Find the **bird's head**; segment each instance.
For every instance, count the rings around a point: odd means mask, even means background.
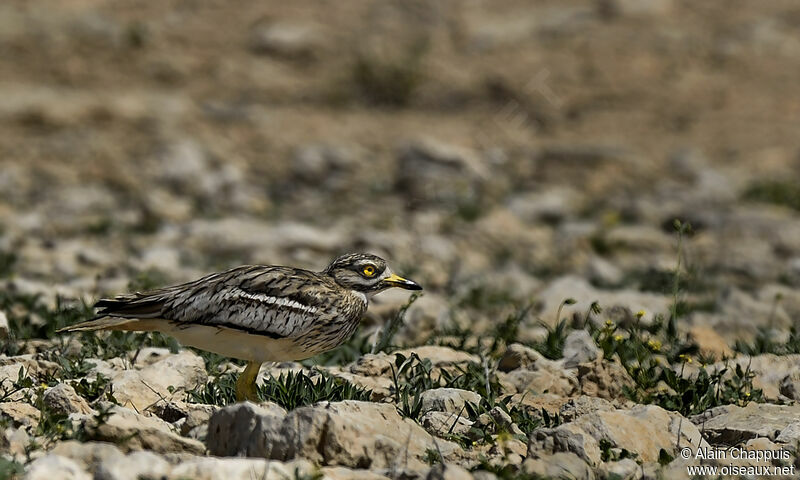
[[[340,286],[369,295],[377,293],[389,288],[397,287],[409,290],[422,290],[421,286],[414,282],[399,276],[393,272],[382,258],[371,254],[357,253],[339,256],[323,271],[334,279]]]

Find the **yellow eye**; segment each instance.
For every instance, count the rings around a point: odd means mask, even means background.
[[[364,267],[362,271],[365,276],[370,277],[374,276],[375,274],[375,269],[373,266],[369,265],[365,267]]]

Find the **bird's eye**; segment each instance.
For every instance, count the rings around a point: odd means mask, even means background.
[[[362,270],[362,272],[366,277],[370,277],[374,276],[376,271],[374,266],[369,265],[365,266]]]

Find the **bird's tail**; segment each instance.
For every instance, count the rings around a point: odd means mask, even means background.
[[[147,330],[142,324],[147,322],[136,319],[113,317],[102,317],[78,323],[58,330],[57,333],[85,331],[112,330],[127,330],[132,331]]]
[[[154,296],[146,296],[139,294],[120,296],[114,299],[102,299],[95,304],[95,308],[99,309],[95,318],[60,329],[57,333],[79,331],[115,330],[138,331],[158,330],[158,321],[163,305],[163,300]]]

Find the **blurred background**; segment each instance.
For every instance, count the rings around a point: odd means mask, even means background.
[[[337,254],[363,250],[386,256],[395,269],[426,286],[426,295],[413,306],[404,340],[422,344],[431,334],[460,326],[480,334],[521,304],[535,306],[519,336],[537,337],[566,297],[578,301],[563,311],[585,311],[593,300],[607,308],[597,320],[645,309],[645,320],[670,308],[679,257],[682,330],[719,358],[737,341],[768,328],[781,336],[800,315],[800,89],[800,4],[791,0],[752,2],[737,0],[367,1],[329,2],[13,0],[0,3],[0,271],[6,289],[38,294],[52,302],[58,296],[86,299],[177,282],[245,263],[286,264],[321,270]],[[386,293],[374,299],[373,322],[406,300],[407,293]],[[674,219],[691,223],[692,231],[676,234]]]

